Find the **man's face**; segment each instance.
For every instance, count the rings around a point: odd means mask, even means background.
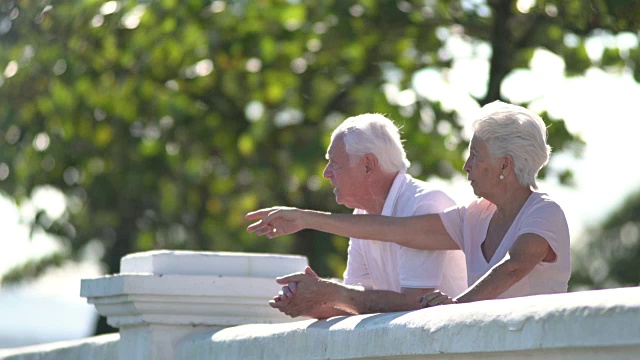
[[[351,164],[346,149],[342,135],[337,135],[328,148],[327,156],[328,162],[322,175],[329,180],[334,188],[334,193],[336,197],[336,202],[350,208],[363,208],[359,205],[363,198],[367,196],[367,190],[365,178],[365,166],[362,158],[358,159]]]

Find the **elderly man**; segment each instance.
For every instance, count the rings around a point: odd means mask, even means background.
[[[426,251],[410,249],[396,244],[350,238],[347,266],[343,283],[320,279],[309,267],[303,272],[276,279],[279,283],[284,285],[281,292],[270,301],[271,306],[293,317],[301,315],[316,318],[326,318],[339,315],[415,310],[420,308],[420,298],[436,289],[448,294],[458,295],[467,288],[465,259],[461,251]],[[456,204],[446,194],[405,173],[409,164],[402,145],[398,129],[390,119],[378,114],[363,114],[346,120],[334,130],[326,157],[328,161],[323,176],[331,181],[334,191],[336,202],[354,210],[354,214],[377,214],[400,217],[440,212]]]

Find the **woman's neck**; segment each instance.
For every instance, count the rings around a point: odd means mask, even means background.
[[[528,187],[518,186],[503,192],[496,196],[494,200],[487,199],[496,205],[496,214],[503,219],[511,219],[515,218],[530,196],[534,192]]]

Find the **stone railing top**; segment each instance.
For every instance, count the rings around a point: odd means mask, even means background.
[[[207,252],[160,250],[130,254],[121,259],[121,274],[132,273],[144,273],[158,275],[206,275],[244,277],[258,277],[273,278],[295,272],[303,271],[308,262],[306,257],[297,255],[264,254],[227,252]]]
[[[177,347],[182,358],[195,359],[217,358],[306,359],[371,359],[375,358],[430,359],[575,359],[637,359],[640,352],[640,287],[536,296],[453,305],[440,306],[416,311],[339,317],[318,321],[310,320],[284,324],[256,324],[233,327],[215,332],[199,334],[182,341]],[[591,356],[597,348],[607,348],[598,354]],[[554,357],[543,353],[557,349]],[[541,351],[542,355],[532,356],[534,351]],[[515,354],[522,351],[521,357]]]

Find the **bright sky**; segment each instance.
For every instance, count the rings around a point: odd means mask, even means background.
[[[591,69],[583,76],[568,79],[564,78],[564,63],[558,56],[541,49],[535,53],[530,70],[515,71],[503,84],[503,94],[513,102],[532,101],[531,109],[535,111],[547,110],[555,117],[564,119],[570,131],[581,136],[587,142],[582,159],[577,159],[561,154],[553,154],[550,166],[567,166],[574,171],[577,186],[570,188],[547,182],[540,183],[541,190],[549,193],[565,210],[574,242],[580,239],[587,226],[596,225],[631,192],[640,189],[640,168],[634,165],[639,114],[640,88],[628,71],[606,73],[598,69]],[[0,339],[8,334],[29,334],[49,339],[54,334],[64,330],[71,337],[80,337],[89,335],[95,312],[79,297],[80,279],[99,276],[99,268],[94,264],[70,266],[28,286],[0,292],[0,318],[5,326],[0,325]],[[487,83],[490,49],[485,45],[472,48],[457,36],[450,36],[448,42],[448,51],[455,60],[450,71],[442,73],[426,69],[414,78],[414,90],[385,92],[398,103],[411,103],[417,94],[432,100],[439,100],[446,108],[456,110],[467,124],[478,106],[467,94],[482,98]],[[40,256],[55,249],[55,243],[39,234],[29,241],[27,228],[19,222],[21,217],[27,219],[35,213],[36,203],[48,203],[47,209],[53,217],[63,211],[59,194],[49,189],[36,194],[33,202],[25,204],[20,210],[10,201],[0,196],[0,222],[4,251],[0,251],[0,274],[30,257]],[[475,197],[465,178],[460,176],[449,182],[434,180],[458,202],[466,203]],[[628,48],[638,46],[636,37],[624,35],[589,41],[589,53],[595,58],[604,45],[613,44]],[[28,313],[40,312],[35,323],[25,323],[23,317],[16,318],[17,309],[35,305]],[[78,324],[65,329],[58,327],[60,320],[54,316],[61,308],[66,307],[67,324]]]

